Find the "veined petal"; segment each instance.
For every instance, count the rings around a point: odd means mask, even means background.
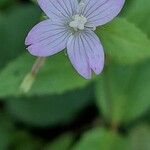
[[[103,48],[99,39],[93,31],[87,29],[83,32],[75,36],[71,36],[67,44],[67,51],[70,59],[74,67],[78,72],[80,74],[87,79],[90,79],[91,77],[91,70],[93,70],[96,74],[100,74],[102,72],[104,65],[104,53]]]
[[[38,24],[34,27],[33,28],[29,33],[25,41],[25,43],[28,47],[28,50],[32,55],[37,56],[43,57],[50,56],[62,50],[66,47],[67,40],[69,37],[69,33],[67,29],[62,25],[57,23],[52,22],[49,20],[45,20]]]
[[[38,0],[38,2],[40,6],[42,9],[50,19],[55,20],[59,20],[66,19],[71,16],[76,12],[78,4],[77,0]]]
[[[61,31],[66,31],[66,27],[63,25],[57,22],[52,22],[52,21],[48,19],[49,20],[45,20],[34,26],[30,32],[29,32],[25,42],[26,45],[30,45],[33,44],[38,43],[45,38],[48,37],[53,34],[57,33]]]
[[[96,74],[100,74],[102,72],[104,65],[104,54],[103,47],[99,39],[96,34],[92,31],[91,30],[87,30],[83,33],[85,34],[82,34],[81,38],[82,44],[86,53],[90,67]]]
[[[78,36],[71,36],[68,41],[67,46],[67,52],[69,56],[69,58],[73,66],[77,71],[80,75],[87,79],[90,79],[91,77],[91,70],[89,65],[87,56],[85,50],[83,46],[83,43],[82,43],[80,35]]]
[[[80,2],[84,3],[84,9],[82,10],[82,14],[87,18],[89,22],[96,26],[103,25],[108,22],[112,20],[112,19],[118,15],[122,8],[124,4],[125,0],[83,0]]]

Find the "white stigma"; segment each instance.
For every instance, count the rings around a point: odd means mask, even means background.
[[[80,30],[84,30],[85,26],[85,25],[87,22],[87,20],[84,16],[80,15],[75,15],[73,19],[75,19],[69,23],[70,28],[71,27],[76,31]]]

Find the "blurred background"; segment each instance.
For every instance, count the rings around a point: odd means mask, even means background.
[[[36,76],[30,78],[29,74],[36,58],[30,55],[25,48],[24,41],[26,36],[30,29],[42,19],[42,12],[36,3],[36,0],[32,1],[28,0],[0,0],[0,150],[150,150],[150,18],[150,0],[126,0],[126,4],[120,15],[113,21],[106,25],[97,28],[96,32],[101,39],[106,53],[106,59],[105,68],[102,74],[96,77],[94,76],[92,80],[86,80],[79,76],[72,67],[64,51],[54,56],[47,58],[44,64],[41,68]]]

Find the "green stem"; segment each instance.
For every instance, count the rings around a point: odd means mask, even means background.
[[[43,57],[39,57],[39,59],[38,57],[32,67],[31,71],[26,75],[22,82],[20,86],[20,89],[21,93],[27,93],[31,88],[34,82],[35,78],[35,77],[38,73],[40,69],[43,65],[45,61],[45,58]]]

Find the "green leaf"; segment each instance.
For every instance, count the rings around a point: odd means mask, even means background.
[[[129,136],[130,142],[129,140],[130,150],[149,150],[150,148],[150,141],[149,143],[150,137],[150,129],[149,125],[141,125],[139,126],[138,126],[132,130]]]
[[[45,64],[42,68],[38,74],[34,83],[31,89],[27,94],[32,96],[33,95],[37,95],[42,96],[40,95],[55,94],[62,93],[69,90],[85,87],[87,84],[91,82],[91,81],[83,79],[83,78],[78,75],[71,65],[71,64],[67,58],[64,53],[62,53],[48,58]],[[19,88],[25,76],[29,73],[34,62],[33,57],[32,57],[28,55],[24,55],[20,57],[11,62],[5,69],[1,71],[0,76],[0,97],[11,96],[16,96],[20,94]]]
[[[45,150],[70,150],[70,148],[74,141],[74,136],[71,134],[66,134],[62,135],[58,137],[53,141],[48,144],[44,149]]]
[[[131,22],[135,23],[140,29],[146,33],[149,37],[150,39],[150,19],[147,18],[149,18],[150,10],[149,5],[150,7],[150,1],[148,0],[134,0],[130,1],[130,0],[126,2],[126,6],[123,12],[124,12],[123,15],[125,17]]]
[[[8,101],[6,101],[6,106],[8,111],[15,119],[30,125],[35,126],[43,127],[51,125],[61,124],[63,125],[71,122],[76,118],[80,111],[91,103],[90,99],[91,100],[93,96],[93,91],[91,87],[88,88],[80,90],[75,90],[71,92],[65,94],[49,96],[41,97],[21,98],[16,99],[12,99]]]
[[[106,68],[104,73],[103,75],[97,84],[96,92],[97,98],[97,104],[99,108],[102,112],[105,117],[105,119],[115,125],[119,125],[121,123],[128,123],[136,119],[146,112],[150,106],[150,91],[149,93],[150,88],[149,79],[150,73],[150,69],[149,67],[150,63],[149,61],[140,65],[134,66],[119,65],[111,62],[111,64]]]
[[[6,114],[0,112],[0,150],[4,150],[8,149],[9,146],[11,142],[12,138],[12,132],[13,134],[12,130],[13,132],[12,128],[13,130],[13,125],[10,119]]]
[[[0,8],[2,8],[8,5],[9,4],[13,4],[11,3],[15,1],[13,0],[9,1],[11,0],[0,0]]]
[[[100,128],[96,128],[94,129],[90,131],[89,131],[83,135],[80,141],[76,144],[75,148],[72,149],[75,150],[101,150],[99,149],[104,150],[125,150],[126,144],[126,140],[124,138],[117,134],[111,131],[107,131],[106,129]]]
[[[11,138],[10,137],[10,132],[6,130],[2,129],[1,128],[0,126],[0,134],[1,132],[0,137],[0,149],[2,150],[6,150],[8,147],[10,143]]]
[[[25,131],[15,130],[17,131],[13,133],[13,138],[11,142],[11,148],[12,146],[14,150],[37,150],[42,149],[43,145],[42,140],[37,138],[37,137],[32,136],[32,135]]]
[[[38,20],[39,20],[40,16],[40,12],[38,8],[32,5],[18,5],[18,7],[13,7],[6,12],[8,13],[2,13],[0,16],[0,42],[1,40],[0,49],[0,69],[2,68],[9,62],[24,52],[26,52],[24,42],[26,36],[29,31]]]
[[[31,0],[32,2],[37,4],[37,0]]]
[[[109,59],[112,59],[116,61],[117,62],[124,64],[132,64],[140,62],[146,59],[150,58],[150,41],[144,33],[140,30],[133,24],[122,18],[118,18],[116,19],[107,25],[102,27],[97,28],[97,31],[96,31],[101,40],[104,47],[104,49]]]

